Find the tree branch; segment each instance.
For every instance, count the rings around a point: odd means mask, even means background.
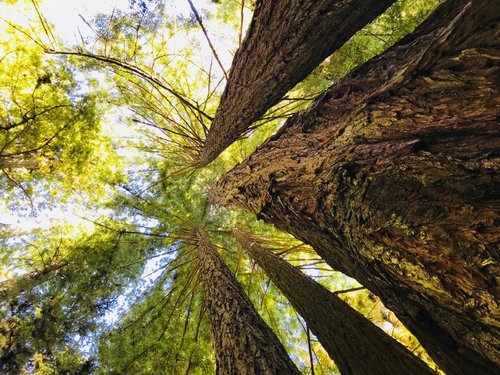
[[[195,111],[199,113],[212,122],[213,118],[207,114],[177,92],[153,76],[137,66],[127,63],[118,59],[106,56],[94,54],[86,52],[58,51],[50,48],[45,50],[45,52],[51,54],[75,56],[93,59],[104,63],[114,65],[144,79],[154,85],[158,86],[167,91],[177,98],[180,102]]]
[[[228,79],[228,75],[222,64],[214,47],[202,22],[202,20],[199,14],[193,4],[191,0],[188,0],[188,2],[205,36],[214,56],[220,67],[227,81]]]

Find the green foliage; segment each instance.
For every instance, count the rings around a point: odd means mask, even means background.
[[[71,358],[84,365],[88,362],[81,359],[81,354],[75,358],[80,340],[90,333],[97,334],[101,328],[98,318],[106,312],[125,288],[141,274],[142,266],[140,262],[151,245],[141,236],[113,232],[97,229],[93,234],[70,238],[46,236],[42,233],[38,236],[31,235],[16,246],[18,269],[33,269],[29,273],[18,276],[12,276],[13,280],[22,279],[21,284],[7,284],[17,289],[14,295],[7,290],[0,301],[0,313],[2,325],[0,332],[0,352],[2,359],[2,368],[5,372],[31,368],[41,361],[49,366],[62,366],[59,362],[64,363],[75,362]],[[9,246],[8,242],[3,250],[8,252]]]
[[[60,202],[71,197],[75,200],[74,190],[78,189],[88,199],[100,199],[106,193],[106,186],[120,181],[121,177],[118,171],[119,162],[102,122],[102,92],[94,88],[90,91],[86,80],[76,79],[77,73],[64,58],[54,58],[46,55],[36,41],[20,31],[20,27],[12,23],[1,23],[0,28],[4,36],[0,45],[0,132],[0,189],[4,202],[18,208],[30,204],[33,210],[41,204]],[[39,196],[44,196],[44,202],[37,200]]]
[[[108,332],[102,337],[99,349],[99,355],[101,367],[98,373],[154,374],[205,374],[214,372],[214,361],[210,343],[209,331],[201,302],[199,293],[192,293],[184,299],[185,292],[179,286],[186,282],[187,273],[179,268],[175,274],[175,282],[158,283],[138,298],[137,302],[130,311],[125,314],[119,326]]]

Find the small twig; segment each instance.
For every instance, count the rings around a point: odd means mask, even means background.
[[[4,21],[6,23],[11,27],[20,32],[30,39],[36,44],[43,49],[46,49],[46,47],[42,41],[41,40],[37,40],[34,38],[27,32],[21,28],[12,23],[1,17],[0,16],[0,20]]]
[[[188,2],[205,36],[214,56],[220,67],[227,81],[228,79],[228,75],[222,64],[214,47],[202,22],[202,20],[199,14],[193,4],[191,0],[188,0]]]
[[[153,237],[166,238],[170,238],[170,236],[165,234],[143,233],[145,232],[127,230],[115,228],[85,217],[74,213],[72,214],[82,219],[90,222],[98,226],[123,235],[124,234],[136,234]]]
[[[6,143],[0,151],[1,154],[2,152],[2,157],[9,157],[27,154],[30,154],[39,151],[50,144],[59,134],[69,126],[74,124],[71,122],[69,122],[55,132],[52,136],[47,139],[40,145],[36,147],[29,150],[26,150],[13,153],[3,153],[6,147],[10,145],[15,138],[10,141]],[[76,115],[74,119],[76,121],[77,117]]]
[[[306,334],[308,343],[308,347],[310,363],[311,371],[311,375],[315,375],[314,364],[312,347],[311,345],[310,330],[308,325],[306,322]]]
[[[35,0],[31,0],[31,1],[38,16],[41,24],[48,39],[50,43],[51,44],[55,44],[56,41],[51,29],[45,18],[42,13],[41,13],[37,3]]]
[[[132,364],[133,364],[150,350],[158,344],[158,342],[154,342],[154,343],[146,347],[142,352],[135,356],[133,358],[119,373],[120,374],[124,374]]]
[[[98,34],[96,32],[90,23],[84,18],[82,14],[78,14],[78,15],[82,20],[90,29],[94,34]]]
[[[14,123],[9,123],[5,125],[0,125],[0,129],[3,130],[9,130],[16,127],[24,124],[34,119],[39,116],[44,114],[52,110],[64,107],[72,107],[72,105],[66,104],[61,104],[63,105],[58,105],[45,109],[40,112],[33,115],[27,116],[23,116],[22,120],[18,122]]]
[[[11,182],[15,184],[15,186],[16,186],[21,189],[24,195],[25,195],[29,202],[33,212],[35,212],[35,209],[33,201],[31,197],[27,191],[22,185],[21,183],[17,181],[4,169],[2,169],[2,171]]]
[[[335,291],[332,293],[336,295],[340,294],[352,292],[367,289],[364,287],[355,287],[357,288],[352,288],[344,290]]]

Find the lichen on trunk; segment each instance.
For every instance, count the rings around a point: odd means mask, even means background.
[[[228,173],[210,192],[212,201],[225,205],[230,204],[252,211],[260,217],[310,244],[332,267],[357,279],[380,297],[415,335],[433,358],[448,374],[493,374],[498,372],[500,361],[500,342],[497,277],[498,273],[498,154],[499,134],[497,121],[498,33],[498,7],[494,1],[450,1],[445,2],[413,33],[382,55],[359,67],[319,97],[309,109],[291,118],[282,129],[244,162]]]

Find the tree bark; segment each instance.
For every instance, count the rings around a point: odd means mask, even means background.
[[[304,78],[327,57],[340,47],[359,30],[386,10],[396,0],[304,0],[298,1],[258,0],[253,17],[244,41],[234,57],[227,84],[213,122],[208,133],[204,147],[200,155],[199,167],[203,167],[212,161],[228,146],[236,140],[271,107],[276,104],[292,88]]]
[[[423,362],[402,345],[388,335],[334,294],[258,243],[258,240],[239,230],[234,230],[238,241],[272,281],[280,289],[300,315],[304,318],[309,328],[316,336],[330,356],[334,360],[343,375],[385,375],[389,374],[416,375],[433,374],[434,372]]]
[[[498,374],[500,361],[500,342],[498,296],[498,162],[499,131],[497,122],[498,50],[498,7],[495,1],[448,1],[444,2],[417,30],[385,53],[358,68],[319,97],[309,109],[291,118],[281,130],[244,162],[228,173],[209,193],[213,202],[247,209],[312,246],[332,267],[354,278],[381,297],[383,301],[415,335],[440,367],[448,374]]]
[[[204,290],[204,301],[206,305],[210,322],[218,374],[242,375],[279,374],[300,374],[277,337],[257,313],[252,304],[231,272],[222,259],[204,231],[198,229],[197,236],[197,241],[199,249],[199,270]]]
[[[30,170],[37,170],[41,168],[41,164],[37,157],[30,157],[28,158],[20,156],[15,156],[5,157],[0,155],[0,169],[17,169],[24,168]]]

